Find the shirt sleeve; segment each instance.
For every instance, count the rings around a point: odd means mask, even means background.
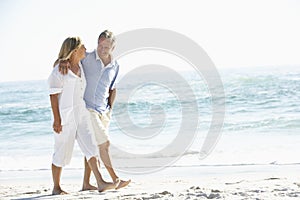
[[[57,94],[62,92],[63,87],[63,83],[62,76],[58,76],[58,75],[54,69],[53,71],[49,77],[48,80],[49,89],[49,93],[50,95],[53,94]]]

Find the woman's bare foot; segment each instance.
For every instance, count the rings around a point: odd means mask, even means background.
[[[117,183],[117,187],[115,189],[117,190],[121,188],[125,187],[132,181],[130,179],[126,181],[122,180],[119,180],[119,178],[115,179],[120,182],[119,183],[118,185]]]
[[[99,185],[98,190],[99,192],[103,192],[107,190],[114,189],[116,188],[119,183],[119,182],[114,183],[108,182],[103,182]]]
[[[98,188],[88,183],[89,184],[83,184],[82,191],[93,190],[97,190]]]
[[[52,193],[52,195],[62,195],[69,194],[63,190],[59,187],[60,188],[53,188]]]

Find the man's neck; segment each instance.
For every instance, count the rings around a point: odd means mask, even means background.
[[[109,57],[100,57],[100,58],[104,65],[104,67],[108,65],[111,61],[111,56],[107,56]]]

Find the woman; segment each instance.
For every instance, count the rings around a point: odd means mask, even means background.
[[[97,162],[97,147],[94,141],[94,134],[90,131],[92,131],[88,112],[86,108],[83,96],[86,83],[84,74],[82,69],[80,66],[80,60],[85,57],[86,49],[79,37],[68,37],[63,43],[60,50],[58,58],[54,64],[54,68],[48,79],[50,90],[50,98],[53,116],[54,119],[53,126],[55,142],[52,164],[52,173],[54,185],[52,194],[66,194],[66,192],[60,188],[60,178],[62,170],[62,167],[70,163],[75,140],[76,139],[88,162],[88,163],[94,174],[97,182],[99,192],[115,188],[116,184],[106,182],[103,180],[98,168]],[[67,61],[70,63],[69,74],[63,75],[59,72],[58,63],[61,61]]]

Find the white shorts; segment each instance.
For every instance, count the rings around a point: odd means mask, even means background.
[[[73,119],[67,124],[62,126],[62,131],[60,134],[54,133],[55,143],[54,150],[53,159],[52,163],[58,167],[63,167],[70,163],[72,155],[74,144],[76,139],[78,144],[87,160],[93,157],[98,157],[98,149],[95,140],[90,119],[89,112],[85,108],[79,112],[75,112]]]
[[[100,145],[108,141],[109,140],[108,133],[108,128],[110,121],[111,116],[111,112],[109,112],[101,114],[94,110],[90,109],[88,109],[90,114],[92,124],[94,131],[92,132],[94,132],[97,145]]]

